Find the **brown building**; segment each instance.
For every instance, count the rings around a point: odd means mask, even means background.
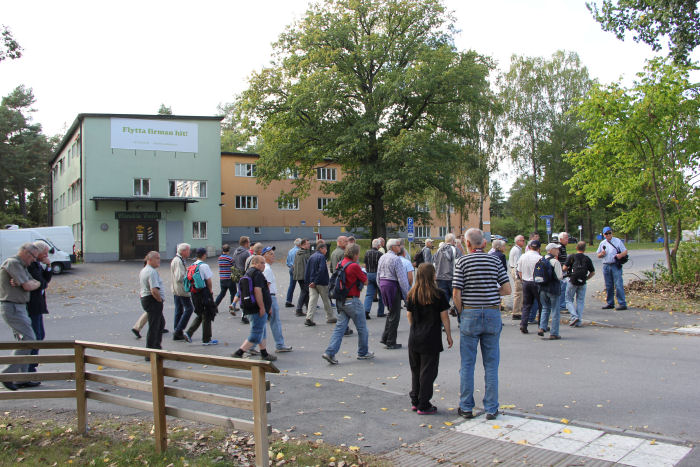
[[[317,181],[304,199],[296,199],[289,203],[278,203],[277,199],[282,191],[291,188],[291,178],[295,175],[290,173],[290,181],[276,181],[263,188],[257,184],[255,174],[258,154],[227,152],[221,152],[221,200],[222,242],[235,243],[241,235],[249,236],[252,242],[287,240],[291,242],[297,237],[312,238],[319,232],[323,238],[334,238],[348,231],[345,226],[336,223],[324,213],[324,207],[332,199],[332,195],[323,194],[319,188],[321,183],[330,183],[341,180],[343,175],[339,165],[332,163],[317,169]],[[443,238],[448,233],[445,213],[439,214],[433,210],[432,215],[433,222],[431,226],[415,225],[415,238],[431,237],[435,239]],[[478,212],[469,213],[468,218],[460,222],[460,210],[454,210],[451,214],[451,231],[456,234],[478,224]],[[489,232],[488,200],[484,209],[484,230]],[[397,231],[396,236],[407,237],[406,229]]]

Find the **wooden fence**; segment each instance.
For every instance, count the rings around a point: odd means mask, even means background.
[[[278,369],[271,363],[258,360],[250,360],[82,341],[12,341],[0,343],[0,350],[29,349],[70,349],[72,353],[0,356],[0,365],[15,363],[74,363],[71,371],[25,373],[0,373],[0,381],[43,381],[56,380],[75,381],[75,389],[38,389],[0,392],[0,400],[8,400],[42,398],[76,398],[78,431],[85,433],[87,429],[87,400],[90,399],[153,412],[156,452],[163,452],[167,446],[166,415],[251,432],[255,435],[256,466],[268,466],[268,456],[270,428],[267,422],[267,414],[270,410],[270,405],[266,400],[266,392],[271,387],[265,376],[265,372],[278,373]],[[239,419],[201,411],[175,407],[165,403],[165,396],[253,411],[253,419]],[[165,377],[237,387],[251,388],[252,398],[245,398],[175,387],[164,383]],[[252,377],[215,374],[216,373],[166,367],[165,363],[174,361],[224,368],[250,371]],[[152,393],[152,401],[121,396],[93,390],[86,387],[87,380],[128,389]],[[150,374],[150,382],[111,375],[101,371],[86,371],[86,364]],[[109,357],[107,353],[138,356],[142,361],[148,356],[151,362],[139,362]]]

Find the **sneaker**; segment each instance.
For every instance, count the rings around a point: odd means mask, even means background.
[[[219,343],[218,340],[214,339],[211,340],[207,342],[203,342],[202,345],[207,346],[213,345],[217,345]]]
[[[352,329],[348,328],[347,328],[344,334],[344,336],[348,336],[353,334],[355,332]]]
[[[358,355],[357,358],[359,360],[369,360],[374,358],[374,353],[372,352],[368,352],[367,354],[363,355]]]
[[[384,348],[389,350],[400,349],[402,348],[402,344],[398,343],[397,343],[389,345],[387,343]]]
[[[290,352],[293,350],[292,346],[288,346],[284,345],[282,346],[281,346],[276,349],[276,353],[279,353]]]
[[[549,340],[559,340],[562,338],[558,335],[550,335],[548,339]]]
[[[290,302],[286,302],[285,305],[286,308],[292,308],[296,306],[294,304]]]
[[[569,324],[569,325],[573,327],[577,325],[578,322],[579,324],[579,318],[575,317],[574,317]]]
[[[19,388],[12,382],[6,381],[3,381],[2,384],[5,388],[11,391],[15,391]]]
[[[252,348],[245,352],[250,356],[255,356],[260,355],[260,352],[253,348]]]
[[[164,328],[161,332],[163,333],[161,334],[165,334],[169,333],[169,330]]]
[[[276,361],[278,357],[269,353],[267,355],[263,356],[260,357],[260,360],[271,362]]]
[[[241,321],[242,323],[248,325],[246,324],[250,324],[250,322],[248,318],[244,316],[241,319]]]
[[[183,332],[183,336],[185,341],[189,343],[192,343],[192,341],[191,337],[187,331]]]
[[[173,336],[173,340],[176,341],[184,341],[185,339],[183,334],[179,333],[175,333]]]
[[[331,319],[327,319],[326,323],[329,324],[333,324],[337,323],[337,319],[335,318],[329,318]]]
[[[303,310],[296,310],[295,315],[295,316],[300,317],[304,317],[306,316]]]
[[[322,356],[322,358],[332,365],[335,365],[339,363],[337,359],[336,359],[332,356],[329,355],[325,353]]]
[[[601,308],[603,309],[613,309],[615,308],[614,305],[606,305]]]
[[[513,315],[512,316],[512,320],[521,320],[521,315],[517,314]]]
[[[370,313],[366,313],[366,320],[371,320],[371,318]]]
[[[417,412],[418,415],[431,415],[437,413],[437,409],[438,410],[436,406],[430,405],[429,408],[425,409],[418,409]]]
[[[305,326],[311,327],[316,325],[316,323],[309,319],[306,319],[304,325],[305,323]]]
[[[137,339],[143,338],[142,337],[140,333],[139,330],[133,328],[131,329],[132,333],[136,336]]]
[[[626,310],[627,310],[627,306],[626,305],[622,305],[615,308],[615,309],[619,311]]]
[[[411,409],[412,411],[416,412],[417,410],[417,406],[416,404],[412,404]]]
[[[492,414],[491,413],[487,413],[485,418],[487,419],[485,420],[493,420],[497,418],[498,414],[498,412]]]
[[[471,411],[464,411],[460,408],[458,408],[458,415],[466,419],[470,419],[474,418],[473,412]]]
[[[537,333],[538,336],[544,336],[544,332],[546,332],[542,329],[539,329]]]
[[[528,334],[528,330],[527,327],[521,326],[520,329],[521,333],[526,334]]]

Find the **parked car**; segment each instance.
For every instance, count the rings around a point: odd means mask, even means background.
[[[508,239],[507,238],[500,235],[494,234],[492,234],[491,237],[491,241],[496,240],[501,240],[507,243],[508,243]]]

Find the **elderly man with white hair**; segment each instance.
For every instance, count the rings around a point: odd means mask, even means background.
[[[174,315],[174,329],[173,340],[180,341],[185,341],[184,331],[187,326],[194,309],[190,292],[185,290],[183,281],[187,272],[187,268],[186,259],[190,256],[191,246],[187,243],[180,243],[177,247],[177,254],[172,260],[170,265],[171,279],[171,288],[173,295],[175,308]],[[138,338],[138,333],[135,332]]]
[[[566,246],[569,242],[569,234],[566,232],[560,232],[558,236],[559,253],[557,258],[560,264],[562,265],[563,277],[560,283],[560,299],[559,306],[560,310],[567,310],[565,298],[567,287],[569,280],[570,272],[565,265],[567,262],[567,255]]]
[[[523,287],[521,278],[517,275],[517,267],[518,261],[523,253],[523,248],[525,245],[525,239],[523,235],[517,235],[514,240],[515,244],[510,250],[508,258],[508,271],[513,283],[513,293],[512,320],[520,320],[522,307],[523,295]]]
[[[401,301],[406,299],[410,287],[408,281],[405,269],[399,256],[402,249],[401,239],[393,238],[386,243],[388,252],[379,259],[377,275],[382,299],[388,310],[388,314],[383,334],[380,343],[384,344],[386,349],[400,349],[403,344],[396,343],[398,326],[400,319]]]
[[[49,255],[51,248],[46,242],[40,240],[33,243],[37,250],[37,258],[27,268],[31,276],[40,283],[40,287],[30,292],[30,299],[27,305],[27,309],[35,335],[36,340],[40,341],[45,339],[45,332],[43,319],[43,315],[48,313],[45,291],[52,278],[53,274]],[[36,372],[37,363],[31,363],[28,367],[28,372]],[[40,349],[32,349],[31,355],[38,355]],[[37,381],[36,385],[41,384]]]
[[[438,250],[434,256],[433,261],[436,271],[436,277],[438,286],[445,294],[448,301],[452,295],[452,281],[455,262],[460,255],[459,251],[455,245],[455,235],[449,232],[445,237],[444,244]]]

